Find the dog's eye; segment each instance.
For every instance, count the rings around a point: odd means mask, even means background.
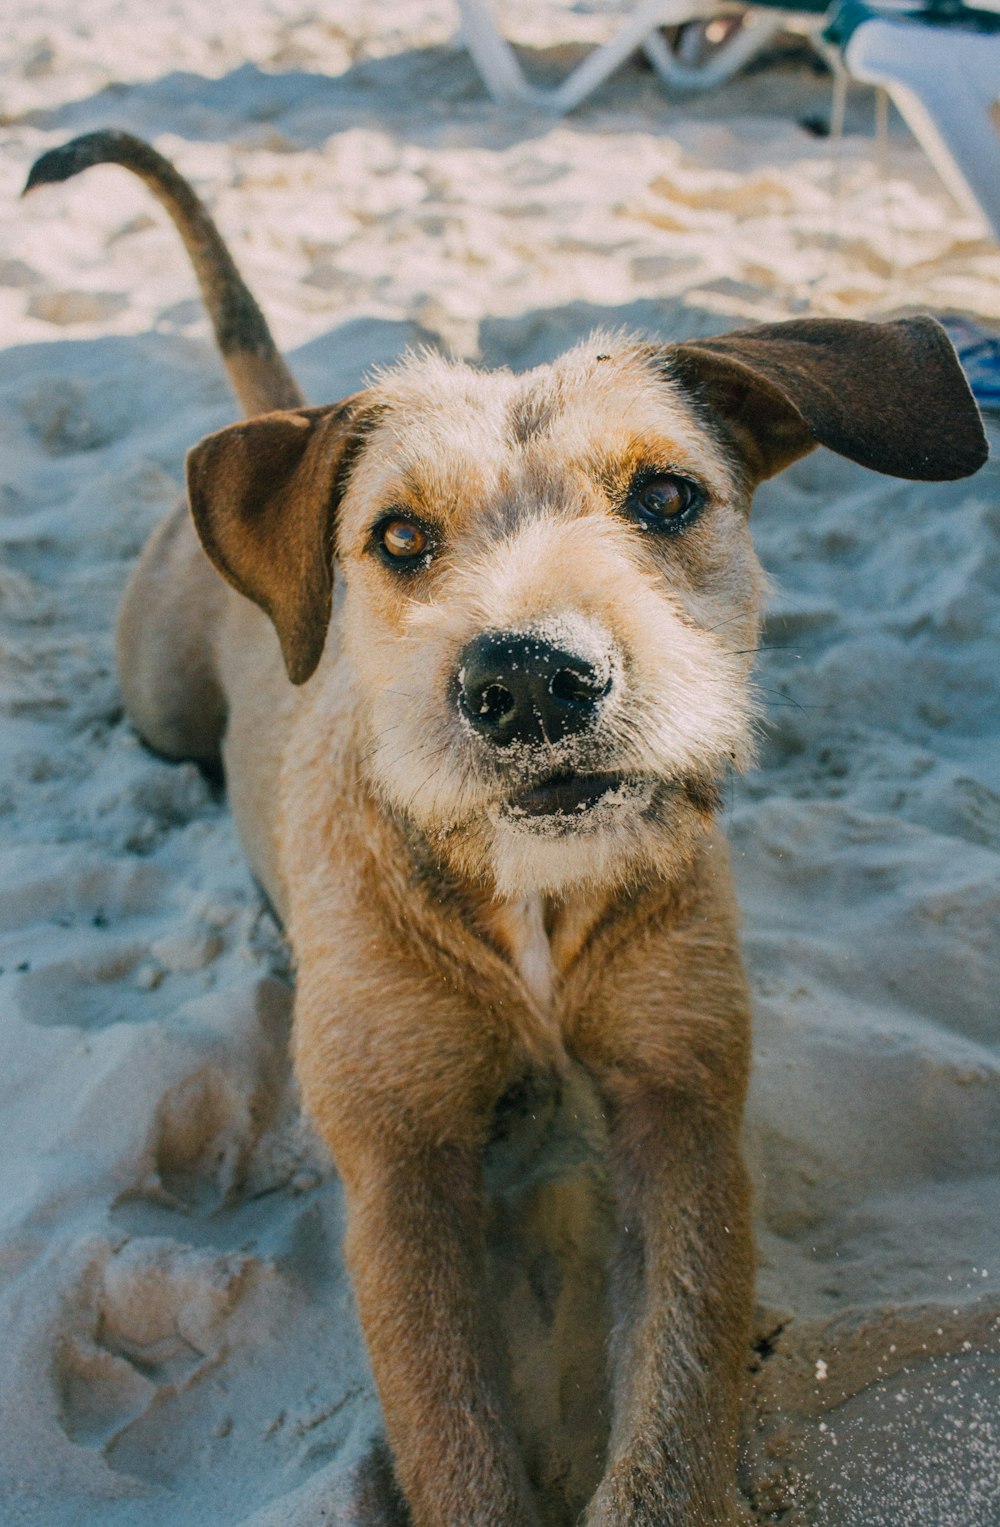
[[[705,503],[704,489],[691,480],[673,473],[643,473],[634,482],[627,498],[627,509],[649,528],[673,531],[691,522]]]
[[[435,526],[415,517],[389,511],[374,523],[369,532],[368,549],[376,555],[383,565],[400,575],[418,574],[428,567],[440,544],[439,533]]]
[[[379,530],[381,545],[391,558],[401,561],[407,561],[420,557],[429,549],[429,535],[419,524],[403,519],[393,519],[384,523]]]

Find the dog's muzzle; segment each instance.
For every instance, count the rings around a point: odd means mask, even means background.
[[[483,633],[468,644],[461,654],[457,682],[457,703],[460,714],[481,740],[501,749],[515,743],[530,747],[556,743],[595,726],[602,702],[612,686],[612,675],[606,667],[604,672],[584,657],[526,632]]]

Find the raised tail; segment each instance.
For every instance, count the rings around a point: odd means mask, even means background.
[[[115,162],[139,176],[167,210],[181,236],[191,260],[230,382],[247,416],[301,406],[305,400],[276,347],[265,318],[241,276],[215,224],[190,186],[168,161],[143,140],[122,131],[107,130],[83,135],[41,156],[32,166],[23,195],[40,185],[65,181],[92,165]]]

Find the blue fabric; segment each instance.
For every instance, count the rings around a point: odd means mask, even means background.
[[[978,10],[967,6],[959,0],[932,0],[911,10],[882,9],[863,0],[846,0],[841,4],[832,8],[823,35],[826,40],[839,47],[844,47],[857,28],[866,21],[879,19],[900,23],[915,23],[933,27],[953,27],[965,30],[993,33],[1000,31],[1000,12]]]
[[[976,400],[983,409],[1000,410],[1000,333],[993,333],[964,318],[946,317],[941,320],[955,348]]]

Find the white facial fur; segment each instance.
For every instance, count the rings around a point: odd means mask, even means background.
[[[371,737],[366,768],[381,798],[466,870],[492,880],[501,896],[564,891],[577,884],[606,883],[667,862],[684,814],[687,782],[705,786],[751,758],[753,705],[749,675],[764,585],[746,530],[746,507],[723,455],[696,422],[688,405],[638,346],[599,336],[550,367],[524,377],[476,371],[431,357],[412,360],[380,383],[373,396],[386,407],[357,464],[342,510],[340,548],[346,578],[344,639]],[[553,744],[495,748],[472,729],[456,703],[461,656],[468,643],[485,632],[530,634],[581,656],[612,682],[592,728]],[[710,505],[690,530],[668,537],[641,529],[610,498],[594,463],[635,458],[689,474],[710,491]],[[371,528],[382,513],[399,511],[440,528],[438,552],[424,572],[402,577],[371,553]],[[588,810],[540,817],[517,811],[515,796],[555,774],[615,773],[623,782]]]

